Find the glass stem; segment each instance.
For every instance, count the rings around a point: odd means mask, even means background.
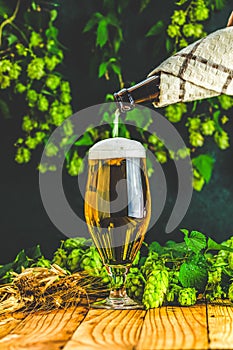
[[[127,296],[125,285],[127,273],[128,273],[129,267],[123,266],[122,267],[106,266],[107,270],[108,273],[111,279],[111,288],[109,298],[111,300],[120,300],[126,298]]]

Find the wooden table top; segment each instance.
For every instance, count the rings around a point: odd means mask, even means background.
[[[190,307],[166,306],[148,311],[142,310],[111,310],[89,309],[84,306],[80,306],[46,312],[34,312],[26,315],[19,312],[0,318],[0,350],[18,349],[37,350],[93,350],[109,350],[139,350],[198,349],[233,349],[233,307],[224,303],[212,305],[207,305],[203,303]]]

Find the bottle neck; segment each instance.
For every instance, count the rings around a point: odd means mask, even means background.
[[[160,81],[159,76],[152,76],[135,85],[129,88],[125,88],[121,90],[116,93],[114,93],[114,97],[118,107],[119,108],[121,112],[126,112],[134,108],[135,104],[143,103],[148,101],[153,102],[158,101],[159,91],[159,83]]]

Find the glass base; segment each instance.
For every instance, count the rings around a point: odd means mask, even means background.
[[[118,310],[131,309],[144,309],[144,307],[143,305],[136,302],[130,298],[128,297],[124,297],[126,298],[107,298],[103,300],[95,302],[90,305],[92,309],[93,308],[98,308]]]

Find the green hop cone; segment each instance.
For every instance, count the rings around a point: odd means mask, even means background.
[[[35,80],[33,79],[39,80],[43,77],[45,73],[44,71],[44,67],[45,63],[43,59],[41,58],[34,58],[28,65],[27,69],[27,73],[29,78]]]
[[[183,33],[185,36],[186,37],[190,37],[195,36],[195,25],[191,23],[187,24],[186,23],[183,27]]]
[[[166,151],[159,151],[155,152],[155,154],[156,158],[159,163],[163,164],[167,162],[167,155]]]
[[[27,115],[23,117],[22,130],[26,132],[29,132],[36,128],[37,128],[38,124],[37,121],[34,120],[30,118],[31,117]]]
[[[167,29],[167,33],[169,37],[173,38],[177,36],[180,36],[180,29],[179,25],[174,24],[170,24]]]
[[[233,248],[233,236],[230,237],[230,238],[223,242],[221,243],[224,245],[228,247]],[[225,253],[226,256],[227,254],[228,256],[229,252],[222,250],[220,250],[219,253],[220,255],[220,253],[223,254]]]
[[[57,89],[60,83],[61,79],[60,77],[54,74],[50,74],[47,78],[46,81],[46,85],[51,91],[52,89],[52,91]]]
[[[40,34],[34,31],[31,34],[29,42],[29,45],[32,47],[40,46],[43,42],[43,40]]]
[[[50,142],[47,145],[46,143],[45,152],[45,153],[47,157],[51,157],[56,156],[59,150],[57,146],[54,143]]]
[[[52,123],[56,126],[60,126],[64,120],[64,115],[60,113],[55,113],[57,112],[53,113],[52,118]]]
[[[149,251],[148,257],[147,257],[145,262],[141,269],[143,274],[144,275],[146,279],[153,270],[157,270],[157,267],[160,262],[159,263],[158,257],[158,253],[153,251],[151,251],[150,253]]]
[[[60,61],[57,56],[54,55],[50,57],[49,56],[45,56],[44,59],[45,63],[45,67],[46,67],[48,71],[53,71],[57,65],[57,64],[61,62]]]
[[[73,133],[73,125],[71,121],[72,120],[67,119],[63,124],[64,125],[62,125],[65,136],[71,136]]]
[[[38,93],[33,89],[31,89],[27,91],[27,96],[26,96],[30,107],[36,106],[34,105],[36,104],[38,97]]]
[[[19,43],[17,43],[15,47],[16,49],[17,54],[20,56],[27,56],[27,50],[23,44]]]
[[[194,37],[196,38],[200,38],[204,36],[206,34],[203,30],[203,25],[201,24],[195,24],[195,30]]]
[[[174,13],[171,18],[172,18],[172,22],[175,23],[179,25],[183,25],[185,23],[186,19],[186,15],[185,11],[181,10],[175,10]]]
[[[148,143],[152,143],[150,144],[155,145],[159,142],[159,139],[155,133],[153,134],[151,134],[148,138]]]
[[[15,161],[20,164],[27,163],[29,162],[31,157],[31,153],[29,149],[24,147],[19,147],[17,150],[15,157]]]
[[[30,149],[35,149],[37,147],[38,143],[37,139],[30,136],[28,136],[25,142],[26,146]]]
[[[69,104],[71,100],[71,96],[70,93],[66,92],[62,92],[60,96],[60,98],[61,102],[65,104]]]
[[[194,177],[192,183],[193,188],[197,191],[200,192],[203,188],[204,184],[205,186],[205,181],[203,177],[202,176],[199,178]]]
[[[184,288],[179,291],[178,300],[179,304],[182,306],[190,306],[195,304],[196,302],[196,293],[197,293],[195,288]]]
[[[38,169],[41,174],[42,172],[42,174],[47,172],[48,171],[48,167],[47,164],[44,164],[40,163],[37,168]]]
[[[182,48],[183,48],[188,46],[188,42],[183,38],[181,38],[179,42],[179,47]]]
[[[39,100],[38,98],[37,104],[38,110],[42,111],[43,112],[47,111],[49,107],[49,102],[47,98],[43,95],[39,95]]]
[[[1,89],[5,89],[9,87],[11,83],[10,77],[0,73],[0,87]]]
[[[60,89],[63,93],[64,92],[70,93],[71,91],[70,85],[68,81],[62,81],[60,85]]]
[[[44,132],[39,131],[35,133],[35,139],[37,140],[38,144],[42,142],[46,135]]]
[[[222,268],[220,267],[216,267],[213,269],[209,269],[208,272],[208,285],[215,285],[220,283],[222,278]]]
[[[64,116],[64,118],[66,118],[70,116],[71,116],[72,112],[72,108],[70,104],[63,104],[62,107],[62,112]]]
[[[178,149],[176,155],[176,159],[184,159],[190,155],[190,149],[185,147],[185,148]]]
[[[19,64],[15,62],[16,63],[13,63],[9,72],[9,76],[11,80],[16,80],[18,79],[22,69],[19,65]]]
[[[205,293],[206,299],[211,302],[215,300],[222,299],[222,298],[226,298],[226,292],[225,292],[220,284],[215,284],[217,285],[208,286],[208,287]]]
[[[195,16],[196,20],[200,21],[204,21],[204,20],[208,19],[209,15],[209,9],[206,7],[204,1],[203,4],[198,5],[193,11],[193,15]]]
[[[188,126],[188,130],[191,132],[194,131],[198,131],[200,128],[201,123],[201,119],[197,117],[193,117],[195,118],[188,118],[188,123],[185,125]]]
[[[227,110],[233,107],[233,97],[226,95],[221,95],[217,97],[219,98],[218,99],[222,108],[222,109]]]
[[[171,284],[170,286],[169,284],[169,288],[166,294],[166,301],[169,303],[176,303],[178,299],[179,295],[179,293],[182,288],[181,286],[175,284]]]
[[[216,143],[220,149],[224,150],[228,148],[229,148],[230,144],[229,143],[229,137],[227,133],[228,132],[223,131],[219,132],[217,130],[214,135],[214,139]]]
[[[80,157],[78,155],[77,151],[74,151],[72,158],[69,164],[67,164],[68,172],[71,176],[77,176],[83,172],[84,170],[84,160]]]
[[[164,265],[162,264],[158,264],[150,273],[147,277],[146,279],[146,283],[143,295],[142,302],[146,309],[152,308],[156,308],[163,305],[168,288],[169,282],[169,278],[168,271]]]
[[[52,263],[54,263],[58,265],[63,268],[67,267],[66,266],[67,258],[67,253],[64,249],[60,247],[61,248],[59,248],[55,251],[53,256]]]
[[[169,284],[167,292],[165,298],[166,296],[166,301],[169,303],[173,303],[177,302],[180,289],[182,288],[179,284],[179,271],[175,269],[172,269],[168,271],[169,279]],[[165,243],[166,247],[174,247],[174,241],[169,241]]]
[[[206,136],[210,136],[213,135],[213,134],[215,130],[215,122],[212,120],[208,120],[206,121],[201,124],[201,128],[202,134]]]
[[[63,247],[67,250],[71,250],[76,248],[80,249],[78,248],[86,249],[89,244],[90,246],[91,240],[87,240],[86,238],[82,237],[77,237],[75,238],[70,238],[65,240]]]
[[[61,103],[57,100],[56,100],[51,104],[50,108],[49,113],[51,117],[51,121],[54,125],[58,126],[61,125],[65,118],[69,117],[72,113],[72,109],[70,104],[63,104]]]
[[[183,103],[179,103],[171,105],[170,105],[166,107],[165,111],[165,115],[168,119],[171,122],[175,123],[180,121],[182,117],[183,113],[185,113],[187,110],[187,108],[185,104]]]
[[[145,282],[146,282],[139,268],[133,267],[132,267],[127,275],[126,284],[127,294],[128,294],[130,298],[139,300],[140,302],[142,299],[144,290]]]
[[[191,132],[189,136],[189,141],[192,146],[197,147],[202,147],[204,143],[204,138],[201,133],[197,132]]]
[[[42,123],[44,122],[40,123],[40,129],[43,130],[49,131],[50,129],[50,125],[46,122]]]
[[[16,92],[21,94],[26,91],[27,87],[21,83],[17,83],[15,86],[15,90]]]
[[[233,301],[233,283],[231,283],[228,290],[228,297],[232,303]]]
[[[10,60],[8,59],[3,59],[5,60],[1,60],[0,63],[0,72],[2,73],[6,73],[10,74],[9,73],[12,68],[12,64]]]
[[[231,252],[229,252],[228,259],[228,265],[231,270],[233,270],[233,253]]]
[[[91,246],[90,248],[85,251],[80,262],[80,268],[88,273],[89,275],[97,277],[101,277],[103,283],[109,283],[109,278],[106,269],[103,265],[102,261],[98,252],[95,247]]]
[[[73,272],[79,269],[82,256],[83,256],[84,251],[82,249],[74,248],[69,254],[67,258],[67,268],[72,272]]]

